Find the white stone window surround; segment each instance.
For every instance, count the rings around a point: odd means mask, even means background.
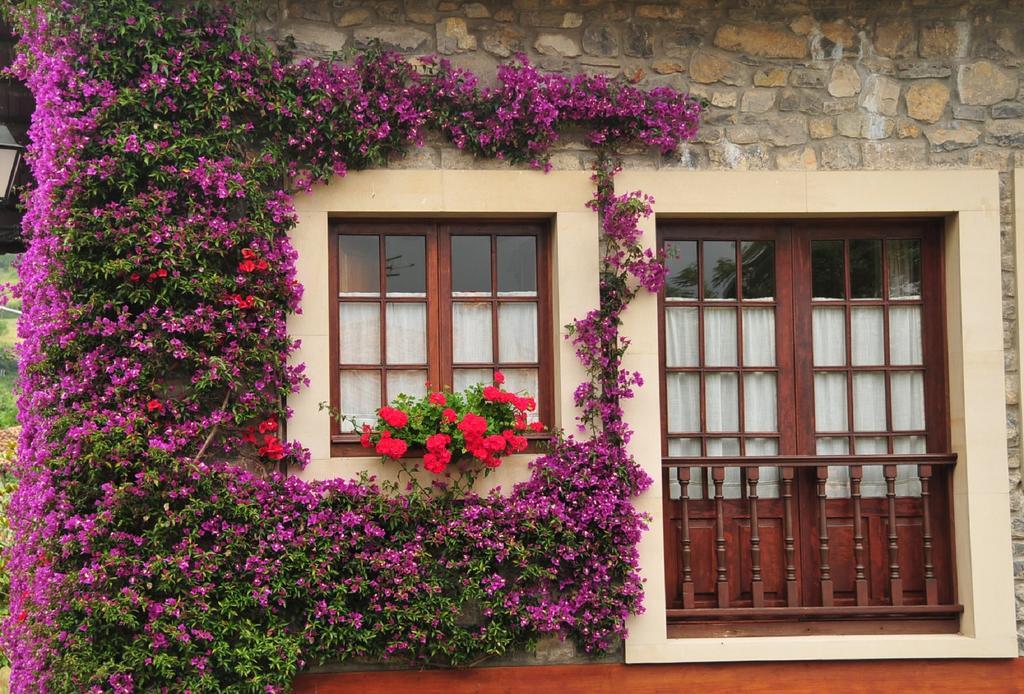
[[[791,636],[669,639],[666,632],[660,456],[660,419],[654,416],[660,399],[658,379],[652,379],[626,407],[627,420],[635,427],[634,454],[656,482],[637,502],[653,519],[640,545],[647,612],[630,620],[626,651],[627,663],[995,657],[1017,657],[1007,467],[998,172],[990,171],[718,172],[624,172],[615,180],[618,192],[640,190],[655,196],[656,217],[789,218],[914,216],[943,218],[950,409],[952,448],[959,456],[954,479],[954,517],[958,598],[964,607],[960,634]],[[657,325],[657,300],[642,294],[624,316],[624,332],[634,340],[624,366],[646,373],[657,373],[659,361],[657,334],[643,326]],[[654,245],[656,218],[645,220],[645,242]],[[1018,191],[1024,190],[1024,174],[1017,172]],[[1018,235],[1024,223],[1018,210]]]

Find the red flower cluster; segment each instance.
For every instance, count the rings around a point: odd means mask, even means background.
[[[408,415],[404,411],[386,406],[379,409],[378,416],[389,425],[396,428],[404,427],[408,423],[409,419]]]
[[[443,392],[434,392],[429,395],[428,400],[431,404],[442,406],[446,406],[446,398]]]
[[[484,399],[491,402],[508,403],[512,404],[515,409],[521,412],[535,411],[536,407],[536,402],[533,397],[521,397],[513,393],[502,390],[496,386],[490,385],[483,388],[482,393]]]
[[[381,433],[381,438],[378,442],[375,449],[380,455],[396,460],[400,459],[404,455],[408,448],[408,444],[403,440],[398,438],[393,438],[390,431],[386,430]]]
[[[163,412],[164,406],[159,400],[155,399],[151,399],[146,406],[147,411],[151,413],[154,412]]]
[[[263,437],[265,444],[258,449],[259,455],[266,457],[271,460],[281,460],[284,456],[284,448],[277,436],[268,434]]]
[[[230,294],[225,297],[225,302],[230,305],[233,305],[240,309],[250,309],[255,307],[255,297],[252,295],[248,295],[244,297],[238,294]]]
[[[442,411],[441,416],[444,421],[448,423],[452,423],[457,422],[458,416],[454,409],[450,408],[447,408]]]
[[[451,437],[446,434],[440,433],[434,434],[427,438],[426,443],[426,447],[428,451],[424,456],[424,468],[435,474],[439,474],[443,472],[451,460],[452,456],[452,452],[447,448],[451,441]]]
[[[268,269],[269,265],[265,259],[260,258],[256,252],[248,247],[241,250],[243,259],[239,264],[238,269],[244,273],[251,273],[257,271],[263,271]]]
[[[153,272],[149,273],[148,278],[149,282],[168,277],[168,272],[165,268],[160,268]],[[142,278],[141,274],[137,272],[134,272],[129,275],[129,279],[133,282],[139,282]]]

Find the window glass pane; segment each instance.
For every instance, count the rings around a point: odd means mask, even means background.
[[[739,430],[738,411],[738,379],[736,373],[705,373],[705,400],[706,432],[731,432]]]
[[[731,308],[724,309],[707,309],[704,313],[704,362],[706,366],[737,366],[737,337],[736,310]]]
[[[915,239],[889,240],[888,243],[889,297],[893,299],[910,299],[919,298],[921,293],[920,282],[920,241]]]
[[[668,432],[672,433],[683,432],[700,432],[700,407],[699,400],[700,376],[695,373],[668,373],[666,377],[667,392]]]
[[[698,308],[680,308],[668,307],[665,312],[666,354],[666,366],[671,367],[691,367],[699,365],[698,333]]]
[[[923,363],[921,327],[921,306],[908,306],[894,305],[889,308],[890,363],[894,365],[919,365]]]
[[[849,241],[850,257],[850,282],[852,298],[880,298],[882,294],[882,252],[880,240],[862,239],[855,239]]]
[[[764,299],[774,298],[775,288],[775,275],[774,242],[768,241],[744,241],[742,245],[742,256],[743,296],[745,300]]]
[[[387,395],[389,402],[402,393],[414,397],[421,397],[426,394],[425,383],[427,379],[427,372],[419,370],[389,370],[387,374]]]
[[[538,361],[537,317],[537,305],[531,302],[501,303],[498,308],[499,328],[499,360],[504,363],[530,363]]]
[[[707,441],[708,456],[738,456],[740,453],[739,438],[709,438]],[[729,473],[730,467],[726,469],[726,481],[730,478]],[[709,476],[709,485],[713,490],[713,482]],[[737,471],[740,468],[730,468]]]
[[[674,438],[668,440],[668,455],[674,457],[696,457],[701,455],[701,443],[699,439]],[[703,499],[702,472],[700,468],[690,467],[690,481],[687,486],[688,499]],[[681,487],[677,468],[670,468],[669,473],[670,498],[675,499],[681,498]]]
[[[882,307],[851,307],[851,340],[852,364],[857,366],[866,365],[881,365],[885,363],[884,346],[884,318]]]
[[[379,266],[379,238],[373,235],[339,235],[339,292],[344,295],[363,295],[378,296],[380,291]]]
[[[491,294],[491,240],[489,236],[451,236],[451,264],[452,290],[456,295],[468,293]]]
[[[910,497],[919,497],[921,493],[921,486],[917,465],[897,465],[896,491],[897,496]],[[918,436],[894,437],[894,453],[901,454],[922,454],[926,452],[926,445],[924,437]]]
[[[779,468],[775,466],[761,466],[758,468],[759,474],[757,493],[759,498],[780,498],[780,483]],[[747,439],[746,446],[746,455],[751,456],[772,456],[778,454],[778,443],[776,439],[763,438]]]
[[[879,372],[853,373],[853,387],[854,431],[883,431],[887,430],[886,419],[885,394],[885,378],[883,373]]]
[[[421,236],[387,236],[385,240],[385,266],[387,291],[389,295],[399,295],[403,294],[424,295],[426,291],[426,275],[425,238]]]
[[[427,360],[427,342],[426,303],[388,303],[386,311],[386,342],[387,364],[425,364]]]
[[[882,437],[856,437],[854,441],[854,450],[857,455],[883,455],[888,453],[888,443],[886,438]]]
[[[849,440],[845,437],[818,437],[816,440],[816,455],[846,455],[849,451]]]
[[[736,258],[736,243],[732,241],[704,241],[703,246],[703,265],[704,299],[736,299],[737,295]]]
[[[836,466],[829,466],[826,481],[826,498],[846,498],[850,496],[848,468]],[[816,441],[816,455],[845,455],[849,453],[849,440],[844,437],[818,437]]]
[[[674,457],[696,457],[701,456],[701,448],[700,439],[684,438],[671,438],[668,442],[669,456]]]
[[[812,320],[813,362],[814,366],[846,366],[845,309],[838,307],[818,307],[813,309]]]
[[[528,395],[538,399],[539,385],[539,373],[537,369],[520,369],[501,369],[505,377],[505,382],[503,386],[504,390],[522,395]],[[531,422],[539,420],[539,411],[535,410],[527,414],[527,419]]]
[[[845,276],[843,242],[839,240],[817,240],[811,242],[812,286],[812,297],[818,299],[845,299]]]
[[[500,295],[535,295],[537,290],[537,259],[536,238],[532,236],[498,236],[496,240],[497,246],[498,291]]]
[[[899,454],[922,454],[926,453],[926,444],[924,436],[898,436],[894,438],[894,453]]]
[[[455,363],[489,363],[493,361],[492,338],[492,321],[491,304],[486,302],[454,302],[452,306],[453,328],[453,359]]]
[[[381,389],[381,377],[379,371],[373,370],[341,370],[340,375],[340,409],[343,414],[356,419],[356,427],[347,421],[342,424],[342,432],[350,432],[356,430],[364,424],[374,425],[376,418],[376,412],[381,405],[380,401]]]
[[[750,372],[744,374],[744,430],[750,432],[777,432],[777,408],[776,377],[774,373]]]
[[[379,303],[352,303],[346,302],[339,304],[340,363],[349,364],[380,364],[380,328]]]
[[[666,296],[670,298],[683,298],[696,299],[698,295],[697,290],[698,282],[697,245],[696,241],[669,241],[665,243],[667,271]]]
[[[925,429],[923,386],[923,374],[919,372],[892,372],[891,377],[891,400],[893,427],[894,431],[921,430]]]
[[[817,432],[844,431],[848,430],[847,403],[847,381],[845,373],[815,372],[814,377],[815,423]]]
[[[745,366],[775,366],[776,362],[775,327],[775,310],[771,308],[744,308],[743,313],[743,362]]]
[[[490,384],[493,380],[493,373],[491,369],[455,369],[453,373],[453,391],[463,391],[468,387],[479,383]]]

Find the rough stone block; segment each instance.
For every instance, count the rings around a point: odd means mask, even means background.
[[[980,131],[971,125],[959,124],[955,127],[945,127],[935,126],[925,128],[925,136],[934,151],[950,151],[974,146],[978,143],[980,136]]]
[[[836,122],[839,133],[844,136],[849,137],[877,140],[886,139],[892,135],[895,125],[893,119],[876,114],[875,113],[845,113],[838,116]]]
[[[760,87],[778,87],[785,86],[787,82],[789,73],[786,69],[778,67],[766,67],[756,71],[753,78],[754,85]]]
[[[1019,86],[1019,81],[1016,75],[987,60],[981,60],[958,67],[957,76],[957,86],[962,103],[972,105],[990,105],[998,102],[1016,97]]]
[[[925,168],[927,164],[926,146],[924,142],[867,142],[862,144],[863,166],[869,169],[914,169]]]
[[[832,118],[828,117],[819,117],[809,119],[808,124],[808,130],[810,138],[818,140],[831,138],[835,133],[835,127]]]
[[[819,162],[822,169],[843,170],[856,168],[860,165],[861,157],[861,149],[856,143],[847,141],[832,141],[820,143]]]
[[[578,42],[568,36],[561,34],[544,33],[539,35],[534,44],[535,49],[540,53],[547,56],[568,57],[575,57],[580,55],[581,51]]]
[[[916,32],[913,22],[907,17],[906,19],[884,20],[877,24],[874,37],[874,49],[878,54],[893,58],[909,57],[915,54],[917,46]]]
[[[750,55],[773,58],[805,58],[808,53],[807,41],[789,30],[766,24],[744,25],[725,24],[720,27],[714,36],[714,45],[723,49],[746,53]]]
[[[776,96],[775,91],[770,89],[755,88],[744,91],[740,107],[743,112],[763,113],[769,111],[774,105]]]
[[[990,110],[991,114],[994,119],[1019,119],[1024,118],[1024,103],[1018,102],[1008,102],[993,105]]]
[[[437,42],[438,52],[445,54],[451,54],[477,50],[477,38],[469,32],[466,20],[459,17],[448,17],[437,23]]]
[[[1024,148],[1024,120],[999,120],[993,122],[989,125],[987,130],[986,141],[1003,147]]]
[[[790,82],[794,87],[811,88],[821,88],[825,86],[826,78],[826,73],[824,70],[812,68],[801,68],[793,70],[790,76]]]
[[[922,26],[920,35],[919,50],[921,56],[927,58],[949,58],[966,57],[970,35],[970,25],[966,22],[947,23],[943,22],[932,22]]]
[[[859,101],[861,107],[873,113],[891,116],[896,114],[898,107],[900,88],[899,82],[893,79],[878,75],[871,75],[868,80]]]
[[[848,97],[853,96],[860,92],[862,84],[861,79],[855,67],[847,62],[840,62],[833,68],[831,76],[828,83],[828,93],[835,97]]]
[[[463,5],[463,13],[469,18],[487,18],[491,16],[490,10],[483,4],[478,2],[474,2]]]
[[[949,77],[952,73],[951,68],[947,65],[940,63],[932,62],[910,61],[897,61],[895,67],[895,76],[902,79],[942,78]]]
[[[943,83],[936,81],[923,81],[914,83],[908,87],[905,97],[907,114],[912,118],[933,124],[941,118],[949,101],[950,93],[949,88]]]
[[[355,8],[346,10],[338,15],[334,22],[338,27],[347,27],[356,26],[364,23],[370,19],[372,15],[368,9],[364,8]]]
[[[733,60],[714,52],[705,50],[697,50],[691,57],[689,67],[691,79],[696,82],[705,84],[719,82],[735,86],[742,85],[745,81],[746,74],[744,66]]]
[[[503,26],[484,35],[481,43],[484,50],[499,57],[506,58],[514,54],[525,50],[525,35],[515,27]]]
[[[765,124],[765,140],[774,145],[782,147],[807,143],[809,137],[807,119],[800,115],[787,115],[767,120]]]
[[[654,54],[654,33],[652,28],[645,24],[630,23],[626,27],[623,48],[625,54],[632,57],[645,58],[651,58]]]
[[[806,147],[776,153],[776,167],[781,170],[813,170],[818,168],[817,156],[813,147],[806,146]]]
[[[613,57],[619,55],[620,45],[618,30],[608,24],[591,24],[583,31],[582,42],[583,50],[590,55],[605,57]]]

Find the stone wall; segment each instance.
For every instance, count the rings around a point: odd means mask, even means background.
[[[1019,633],[1024,651],[1024,488],[1021,481],[1012,187],[1010,171],[1024,165],[1024,0],[889,0],[679,0],[673,1],[543,0],[482,1],[432,0],[270,0],[259,27],[271,37],[293,36],[300,54],[321,55],[362,47],[374,40],[410,56],[437,52],[483,76],[493,76],[497,65],[520,50],[544,70],[598,72],[622,76],[643,86],[667,85],[703,96],[710,105],[698,140],[667,157],[640,151],[629,154],[630,167],[712,169],[825,169],[983,168],[1000,170],[1009,458]],[[437,142],[391,165],[405,167],[464,168],[504,165],[478,161]],[[586,168],[592,155],[570,137],[552,159],[556,168]],[[551,654],[555,660],[572,655],[564,652]]]

